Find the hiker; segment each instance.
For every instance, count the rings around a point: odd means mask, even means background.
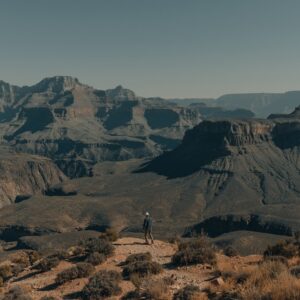
[[[151,218],[149,213],[147,212],[146,212],[143,225],[144,234],[145,238],[145,242],[148,244],[149,244],[148,237],[151,239],[151,243],[154,244],[154,242],[152,232],[152,218]]]

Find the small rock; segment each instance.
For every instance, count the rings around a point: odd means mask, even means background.
[[[222,277],[219,277],[214,279],[210,282],[216,286],[219,286],[224,284],[224,281]]]

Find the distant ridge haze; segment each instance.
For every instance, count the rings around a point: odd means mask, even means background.
[[[296,90],[279,93],[270,92],[266,93],[233,93],[225,94],[217,98],[212,98],[202,97],[199,94],[199,98],[190,97],[184,98],[171,98],[165,99],[183,106],[189,106],[187,105],[202,103],[208,106],[217,107],[221,107],[228,110],[243,109],[251,110],[255,115],[257,117],[266,118],[269,114],[287,113],[291,113],[296,106],[300,105],[300,90]],[[11,85],[4,81],[0,80],[0,92],[10,87],[13,89],[35,88],[42,87],[50,83],[53,87],[54,83],[58,89],[62,87],[68,89],[77,84],[86,86],[90,86],[82,83],[75,77],[69,76],[57,76],[47,77],[36,84],[29,86],[18,87],[17,85]],[[127,98],[131,96],[135,98],[135,94],[130,95],[131,91],[124,88],[120,84],[114,89],[106,90],[111,91],[126,90],[129,94]],[[148,99],[156,99],[160,97],[152,97]]]

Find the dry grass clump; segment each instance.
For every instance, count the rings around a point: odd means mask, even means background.
[[[122,300],[138,300],[142,299],[153,300],[166,300],[170,299],[170,295],[168,287],[164,282],[163,280],[151,280],[146,282],[146,287],[142,289],[137,289],[133,291],[128,292],[125,296],[122,297]]]
[[[33,268],[41,272],[45,272],[49,271],[53,268],[54,268],[59,265],[60,260],[57,257],[53,256],[55,257],[49,256],[51,257],[46,257],[40,260],[37,264],[33,266]]]
[[[154,300],[165,300],[169,299],[169,290],[167,286],[162,280],[155,280],[157,281],[153,281],[147,282],[147,287],[143,294],[144,298]]]
[[[118,272],[114,271],[108,271],[104,270],[100,271],[90,278],[88,283],[82,291],[82,299],[87,300],[98,300],[102,299],[106,297],[116,296],[121,293],[121,288],[118,286],[121,280],[121,276]]]
[[[279,262],[283,264],[288,265],[289,263],[288,259],[286,257],[282,256],[265,256],[264,259],[264,261],[268,261]]]
[[[96,252],[89,254],[86,258],[85,260],[86,262],[91,264],[95,266],[100,264],[104,262],[106,260],[106,256],[100,253]]]
[[[19,251],[13,255],[12,255],[10,259],[12,263],[12,267],[11,265],[13,276],[17,276],[28,267],[33,265],[36,261],[40,259],[40,256],[38,252],[33,250],[30,250],[26,251]]]
[[[79,245],[73,246],[69,248],[68,249],[67,251],[69,258],[74,257],[81,257],[86,255],[85,249],[82,244],[84,243],[82,243]]]
[[[131,279],[137,277],[143,278],[150,275],[158,274],[163,271],[162,270],[162,266],[156,262],[152,262],[152,258],[150,253],[140,253],[136,254],[133,254],[127,257],[123,267],[123,273],[122,273],[125,278],[129,278]]]
[[[106,257],[111,256],[114,252],[114,247],[111,242],[111,241],[105,238],[91,238],[83,242],[82,246],[84,247],[86,253],[88,254],[97,252],[102,254],[106,256]]]
[[[32,299],[24,289],[23,290],[20,286],[16,286],[12,288],[0,299],[3,300],[32,300]]]
[[[278,243],[272,246],[268,246],[264,253],[264,256],[282,256],[288,258],[299,256],[299,246],[297,241],[295,240],[287,240]]]
[[[11,265],[5,264],[0,266],[0,278],[4,279],[2,280],[5,281],[9,279],[9,278],[13,276],[13,269]]]
[[[85,263],[79,263],[72,267],[63,271],[58,274],[55,280],[56,283],[60,285],[75,279],[78,278],[82,278],[90,276],[94,271],[95,269],[91,264]]]
[[[24,268],[30,266],[31,264],[29,257],[29,256],[25,251],[21,251],[17,253],[11,258],[12,263],[20,265],[22,265]]]
[[[205,264],[216,265],[216,254],[214,249],[208,240],[204,235],[194,240],[186,242],[180,243],[178,247],[178,251],[173,255],[172,259],[172,263],[180,266],[184,265],[197,264]]]
[[[300,266],[298,265],[296,266],[295,266],[290,269],[290,273],[295,277],[299,279],[300,279]]]
[[[10,259],[12,263],[22,265],[24,268],[32,265],[38,260],[42,257],[40,255],[37,251],[33,250],[25,250],[23,251],[19,251],[12,255]]]
[[[147,252],[143,253],[138,253],[129,255],[126,259],[124,263],[124,265],[132,264],[133,263],[143,261],[152,261],[152,256],[150,252]]]
[[[104,235],[109,241],[113,242],[119,239],[120,236],[118,231],[114,228],[107,228],[105,231]]]
[[[36,262],[41,258],[41,256],[38,251],[33,250],[30,250],[26,251],[26,253],[27,254],[29,259],[30,265],[32,265]]]
[[[225,283],[219,286],[211,287],[209,293],[210,299],[232,299],[250,300],[254,299],[259,300],[293,300],[300,299],[300,281],[291,275],[286,265],[276,261],[264,261],[263,263],[247,268],[237,269],[231,273],[227,272],[227,276],[224,276]]]
[[[168,286],[170,286],[174,285],[176,281],[175,276],[171,275],[171,276],[164,277],[163,280],[164,284]]]
[[[206,294],[201,292],[199,288],[199,287],[192,285],[188,285],[183,288],[179,290],[174,294],[173,299],[174,300],[208,300],[208,298]]]

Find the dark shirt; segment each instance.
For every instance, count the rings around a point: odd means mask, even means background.
[[[145,230],[151,231],[152,229],[152,219],[150,217],[147,217],[144,219],[143,228]]]

